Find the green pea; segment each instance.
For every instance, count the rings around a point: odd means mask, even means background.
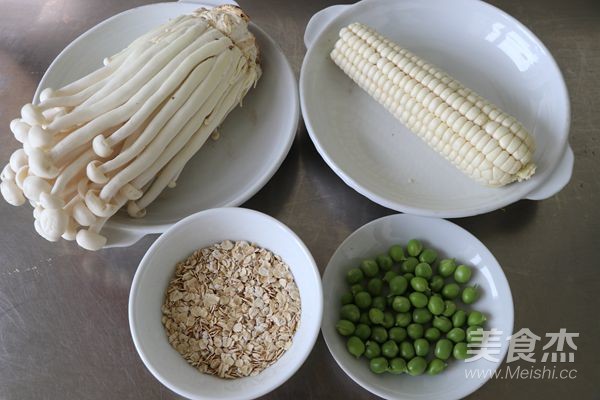
[[[370,369],[373,373],[380,374],[385,373],[388,369],[388,362],[386,358],[382,357],[378,357],[370,360]]]
[[[348,336],[352,335],[355,331],[355,325],[353,322],[346,320],[339,320],[336,325],[336,329],[340,335],[344,336]]]
[[[445,283],[443,277],[439,275],[435,275],[431,277],[429,284],[430,287],[433,292],[440,292],[443,287]]]
[[[436,357],[442,360],[447,360],[450,356],[452,354],[453,348],[453,343],[449,340],[444,338],[437,341],[435,346],[434,353],[435,357]]]
[[[444,316],[449,317],[453,316],[457,309],[456,305],[453,301],[449,300],[445,300],[444,303],[444,312],[441,314]]]
[[[433,358],[429,363],[427,369],[427,374],[430,375],[437,375],[442,372],[446,368],[447,364],[443,361],[437,358]]]
[[[418,257],[422,250],[423,250],[423,246],[421,242],[419,240],[415,239],[411,239],[407,244],[406,248],[409,255],[413,257]]]
[[[437,259],[437,253],[435,250],[431,249],[424,249],[419,256],[419,260],[424,263],[431,264]]]
[[[424,328],[423,325],[415,323],[411,323],[407,328],[407,335],[414,340],[423,337],[424,332]]]
[[[417,265],[415,269],[415,274],[417,277],[421,277],[427,279],[431,278],[433,273],[432,269],[430,265],[422,262]]]
[[[429,352],[430,348],[430,344],[427,340],[423,338],[420,338],[415,340],[413,345],[415,350],[416,355],[419,356],[426,357]]]
[[[420,292],[424,292],[428,290],[429,288],[427,280],[425,278],[416,276],[416,277],[412,278],[410,282],[411,286],[415,291]]]
[[[350,285],[358,283],[364,279],[364,275],[362,271],[358,268],[353,268],[349,270],[348,271],[346,275],[346,280]]]
[[[354,304],[346,304],[348,305],[343,305],[340,310],[340,315],[342,320],[343,319],[350,321],[354,323],[358,322],[360,318],[360,311],[358,307]]]
[[[384,343],[381,347],[381,351],[383,356],[390,359],[395,358],[398,354],[399,350],[398,346],[395,341],[389,340],[388,341]]]
[[[384,343],[388,338],[388,333],[386,329],[382,327],[378,326],[372,328],[371,339],[372,339],[378,343]]]
[[[363,285],[359,283],[358,283],[351,286],[351,292],[353,295],[354,296],[359,293],[365,291],[365,289]]]
[[[425,371],[427,367],[427,361],[422,357],[414,357],[414,358],[410,360],[407,364],[407,371],[411,376],[415,376],[422,375]]]
[[[391,246],[388,252],[389,256],[396,262],[401,262],[405,258],[402,246],[398,245],[394,245],[392,246]]]
[[[469,326],[474,325],[483,325],[483,323],[487,320],[486,316],[482,313],[478,311],[473,311],[469,313],[468,317],[467,322]]]
[[[413,311],[413,321],[416,323],[422,324],[426,324],[432,320],[432,313],[426,308],[418,308]]]
[[[454,327],[456,327],[460,328],[464,326],[466,322],[467,318],[467,315],[465,311],[461,310],[457,310],[452,317],[452,323]]]
[[[354,297],[351,292],[345,292],[341,297],[341,301],[342,305],[349,304],[350,304],[354,301]]]
[[[451,283],[447,284],[443,287],[441,292],[443,297],[447,299],[453,300],[453,299],[457,298],[460,292],[460,287],[455,283]]]
[[[396,314],[395,319],[395,325],[401,327],[407,327],[412,321],[412,317],[411,313],[407,312],[403,313],[400,313]]]
[[[391,270],[386,272],[383,278],[383,281],[389,283],[394,277],[398,275],[398,274],[394,271]]]
[[[366,358],[370,360],[374,358],[378,357],[381,355],[381,351],[380,346],[376,341],[367,341],[366,344],[365,352],[364,354]]]
[[[452,328],[446,335],[447,338],[453,342],[456,343],[464,341],[466,337],[465,331],[461,328]]]
[[[409,360],[415,357],[415,352],[414,347],[412,343],[407,341],[405,341],[400,343],[400,356],[406,360]]]
[[[431,342],[433,342],[437,341],[441,337],[441,333],[440,330],[434,327],[430,327],[425,330],[424,334],[424,338]]]
[[[401,272],[406,273],[414,273],[416,267],[419,263],[418,259],[414,257],[407,257],[402,263],[400,267]]]
[[[371,322],[372,323],[378,325],[382,323],[384,319],[384,312],[379,309],[375,308],[371,308],[369,311],[369,318]]]
[[[472,326],[468,326],[465,331],[466,333],[466,340],[468,343],[477,342],[481,342],[483,338],[483,329],[481,326],[473,325]]]
[[[430,296],[427,306],[432,315],[438,315],[442,314],[445,308],[444,300],[441,297],[437,296]]]
[[[346,344],[347,348],[350,353],[351,354],[357,358],[359,358],[365,351],[365,346],[362,340],[355,336],[351,336],[348,340]]]
[[[394,327],[388,330],[388,335],[389,339],[390,339],[398,343],[399,343],[405,340],[407,336],[407,332],[405,328],[401,327]]]
[[[376,261],[379,267],[382,271],[390,271],[393,265],[393,261],[391,257],[385,254],[381,254],[376,257]]]
[[[385,312],[384,313],[384,318],[381,324],[384,328],[389,329],[393,327],[395,323],[395,319],[393,314],[391,312],[387,311]]]
[[[381,296],[377,296],[373,298],[371,306],[373,308],[379,309],[379,310],[383,311],[385,310],[387,305],[386,302],[385,298]]]
[[[383,286],[383,281],[379,278],[373,278],[367,282],[367,289],[369,293],[373,296],[378,296],[381,294]]]
[[[479,292],[477,288],[473,286],[468,286],[463,289],[462,293],[461,298],[464,304],[473,304],[479,297]]]
[[[454,280],[459,283],[463,284],[468,282],[471,278],[472,274],[472,269],[465,265],[458,265],[454,273]]]
[[[370,318],[369,320],[368,310],[367,312],[363,312],[360,314],[359,323],[362,324],[370,325],[371,323]]]
[[[405,273],[402,275],[407,281],[408,282],[409,282],[416,276],[412,273]]]
[[[407,371],[407,365],[405,360],[401,358],[397,357],[389,361],[389,364],[388,371],[393,374],[399,374],[403,373]]]
[[[408,286],[408,282],[407,281],[404,277],[400,276],[395,276],[397,277],[392,278],[390,282],[389,281],[390,294],[393,295],[399,295],[403,294],[406,290]]]
[[[411,303],[409,299],[403,296],[395,296],[393,299],[392,305],[392,309],[397,312],[405,312],[409,311],[411,307]]]
[[[360,267],[365,277],[371,278],[375,277],[378,273],[379,271],[379,267],[376,261],[371,259],[367,259],[362,261]]]
[[[453,275],[456,269],[456,264],[454,259],[445,259],[440,261],[438,269],[439,274],[443,277],[449,277]]]
[[[409,295],[409,299],[412,305],[416,308],[422,308],[428,305],[428,299],[426,295],[422,293],[418,292],[413,292]]]
[[[467,343],[463,342],[459,342],[454,345],[453,352],[453,357],[458,360],[463,360],[469,357]]]
[[[441,332],[445,333],[449,332],[452,328],[452,323],[447,317],[441,316],[435,316],[432,324],[435,328],[439,329]]]
[[[362,340],[364,341],[368,339],[371,335],[371,329],[367,324],[361,323],[356,326],[355,332],[354,330],[354,335],[358,337]]]
[[[372,299],[370,294],[367,292],[360,292],[355,295],[354,301],[355,299],[355,303],[361,310],[369,309],[372,303]]]

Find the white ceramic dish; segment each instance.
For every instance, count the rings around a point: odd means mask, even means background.
[[[338,248],[327,265],[323,278],[324,306],[322,332],[328,348],[339,365],[351,378],[364,388],[381,397],[388,399],[416,400],[429,399],[449,400],[462,398],[475,391],[490,378],[466,378],[466,370],[496,370],[501,364],[483,359],[467,363],[451,360],[446,370],[438,376],[376,375],[371,372],[365,357],[357,360],[347,352],[344,338],[335,331],[335,324],[339,320],[340,298],[343,292],[348,290],[345,275],[348,269],[359,264],[360,260],[385,253],[392,244],[406,244],[411,238],[418,238],[438,251],[440,258],[452,257],[475,268],[470,284],[480,285],[482,296],[472,307],[487,314],[486,329],[495,328],[503,332],[500,338],[500,351],[495,357],[502,361],[508,349],[508,343],[505,339],[512,334],[514,314],[512,295],[506,278],[498,262],[485,246],[471,234],[454,224],[441,219],[397,214],[378,219],[363,226],[350,235]]]
[[[250,91],[243,104],[231,113],[222,127],[220,139],[216,141],[209,140],[185,168],[174,189],[167,189],[148,209],[147,215],[141,219],[130,218],[124,213],[119,213],[109,220],[103,232],[108,236],[108,247],[131,245],[146,234],[162,232],[183,217],[208,208],[240,205],[261,189],[277,170],[291,147],[299,119],[299,106],[296,80],[288,62],[276,43],[263,31],[252,23],[251,30],[255,35],[260,46],[263,74],[256,88]],[[57,88],[94,70],[100,66],[104,57],[115,53],[126,46],[136,37],[175,16],[189,12],[202,6],[208,7],[220,4],[235,4],[234,1],[205,0],[197,3],[189,2],[161,3],[138,7],[116,15],[95,26],[75,40],[60,53],[48,69],[39,84],[34,101],[45,87]]]
[[[464,217],[495,210],[521,199],[541,200],[558,192],[570,179],[573,163],[573,153],[567,142],[570,120],[568,93],[562,76],[552,56],[536,36],[515,19],[489,4],[475,0],[364,0],[353,5],[338,5],[327,8],[314,15],[306,27],[305,42],[308,49],[301,71],[300,88],[302,112],[308,131],[320,154],[333,170],[350,186],[370,199],[386,207],[411,214],[442,217]],[[534,135],[537,145],[534,158],[538,167],[533,179],[501,188],[489,188],[472,181],[431,149],[356,85],[330,60],[329,55],[342,27],[357,21],[369,25],[396,42],[440,67],[520,120]]]
[[[133,280],[129,300],[129,322],[134,344],[145,365],[158,380],[174,392],[191,399],[249,399],[261,396],[276,388],[293,375],[306,359],[314,345],[320,328],[323,304],[320,274],[310,252],[298,237],[287,227],[273,218],[259,212],[241,208],[222,208],[207,210],[187,217],[170,228],[153,243],[140,263]],[[275,364],[254,377],[226,380],[200,373],[188,364],[169,344],[161,320],[161,307],[166,289],[173,274],[175,265],[194,251],[225,239],[250,241],[268,249],[281,256],[290,268],[300,292],[301,300],[301,319],[292,345]]]

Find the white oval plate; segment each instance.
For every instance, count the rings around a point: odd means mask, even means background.
[[[306,29],[305,40],[308,50],[301,69],[300,92],[303,117],[312,140],[325,161],[348,185],[375,202],[392,209],[413,214],[443,217],[461,217],[479,214],[500,208],[523,198],[542,199],[555,194],[569,181],[572,172],[573,154],[567,142],[570,121],[569,100],[564,80],[553,58],[537,37],[515,19],[491,5],[475,0],[364,0],[353,5],[332,6],[314,15]],[[396,42],[443,69],[520,120],[533,134],[537,143],[534,159],[538,167],[537,172],[530,180],[500,188],[489,188],[471,180],[430,148],[355,84],[330,60],[329,55],[342,27],[357,21],[369,25]]]
[[[251,30],[255,35],[260,46],[263,74],[256,87],[249,92],[241,107],[236,108],[227,118],[220,131],[221,135],[218,141],[209,140],[186,166],[173,189],[166,189],[148,209],[147,216],[135,220],[122,211],[110,219],[102,232],[108,236],[108,247],[131,245],[146,234],[163,232],[174,223],[187,216],[201,210],[217,207],[240,205],[261,189],[277,170],[286,156],[293,142],[299,118],[299,105],[296,81],[291,66],[275,42],[263,31],[251,23]],[[183,2],[153,4],[132,9],[109,18],[84,33],[61,52],[51,65],[40,82],[34,100],[38,99],[39,92],[47,87],[58,88],[100,67],[104,57],[114,54],[126,46],[135,38],[173,17],[189,12],[213,2],[209,0],[198,4]]]
[[[474,268],[473,276],[469,284],[479,285],[482,296],[471,308],[481,311],[487,315],[486,329],[496,328],[501,331],[499,354],[493,356],[502,361],[508,349],[508,343],[505,339],[512,334],[514,315],[512,295],[506,278],[498,262],[490,252],[477,238],[458,226],[443,219],[397,214],[384,217],[368,223],[351,234],[338,248],[330,260],[323,275],[324,310],[321,330],[327,345],[338,365],[357,383],[374,394],[387,399],[443,399],[447,400],[462,398],[475,391],[487,381],[490,377],[466,378],[466,371],[479,369],[495,371],[501,363],[481,359],[470,362],[451,360],[446,370],[438,376],[376,375],[371,372],[367,361],[364,357],[358,360],[347,352],[345,339],[336,332],[335,325],[339,319],[340,296],[349,289],[344,278],[348,269],[358,265],[364,258],[372,258],[387,251],[392,244],[405,244],[412,238],[418,238],[428,247],[437,249],[440,259],[451,257]]]

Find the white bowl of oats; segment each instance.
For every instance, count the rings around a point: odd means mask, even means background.
[[[281,385],[297,371],[312,350],[320,328],[323,307],[320,274],[308,249],[292,231],[276,219],[256,211],[240,208],[219,208],[199,212],[180,221],[159,237],[142,259],[133,280],[129,301],[129,324],[134,344],[144,364],[159,381],[174,392],[191,399],[246,399],[259,397]]]

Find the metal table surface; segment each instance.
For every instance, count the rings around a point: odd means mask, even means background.
[[[574,363],[558,366],[578,370],[575,379],[493,379],[470,397],[480,399],[564,399],[600,399],[598,297],[600,270],[596,259],[600,248],[600,141],[598,137],[600,120],[600,2],[593,0],[493,0],[494,4],[519,19],[541,38],[556,58],[566,78],[572,101],[572,123],[570,140],[577,158],[571,183],[557,195],[542,202],[524,201],[485,215],[455,220],[489,247],[503,267],[512,288],[515,304],[515,331],[525,326],[540,336],[563,329],[579,333]],[[143,366],[130,339],[127,315],[128,292],[136,266],[157,235],[147,237],[129,248],[87,252],[68,242],[48,243],[34,233],[30,207],[15,208],[0,200],[0,399],[169,399],[178,397],[158,383]],[[17,145],[8,128],[9,121],[19,114],[20,106],[29,101],[41,76],[58,52],[78,35],[113,14],[142,4],[143,0],[0,0],[0,159],[4,164]],[[244,206],[266,212],[287,224],[304,240],[322,270],[340,241],[361,225],[394,211],[376,205],[346,186],[322,161],[301,124],[290,154],[272,180]],[[298,74],[305,50],[302,38],[306,23],[312,14],[331,3],[327,0],[282,1],[272,0],[239,0],[254,20],[278,41]],[[307,361],[289,381],[266,397],[271,398],[373,398],[349,379],[333,361],[321,336]],[[525,369],[531,364],[518,362]]]

